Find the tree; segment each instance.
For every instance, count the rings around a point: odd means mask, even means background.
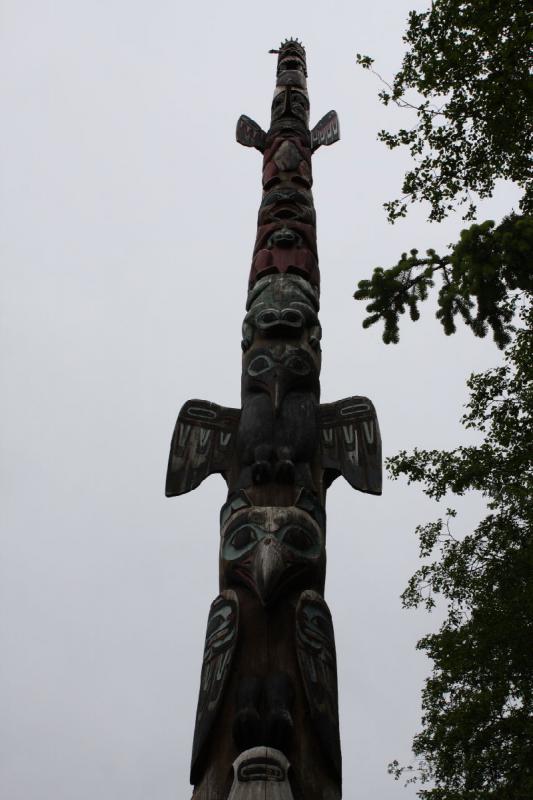
[[[531,254],[533,241],[533,191],[531,181],[531,89],[527,89],[531,64],[531,13],[523,0],[433,0],[430,11],[410,14],[404,41],[408,47],[401,69],[379,97],[386,106],[390,101],[416,114],[416,125],[392,133],[381,130],[379,137],[388,147],[409,146],[414,166],[405,176],[402,198],[384,204],[391,222],[406,215],[410,203],[426,200],[430,205],[429,220],[440,221],[457,206],[469,202],[464,219],[473,220],[476,208],[473,196],[490,197],[498,179],[512,179],[523,191],[519,213],[512,211],[500,222],[488,221],[468,227],[446,255],[430,250],[422,257],[414,248],[389,269],[376,268],[371,278],[360,282],[355,298],[369,301],[364,328],[382,319],[386,344],[399,341],[399,317],[408,310],[413,321],[439,275],[441,279],[437,316],[447,334],[455,333],[458,314],[476,336],[484,336],[490,328],[498,347],[506,348],[503,365],[469,378],[470,398],[462,424],[481,433],[481,444],[445,451],[405,450],[386,461],[390,475],[421,483],[424,493],[440,502],[446,495],[477,491],[485,498],[488,513],[475,529],[460,539],[453,531],[456,510],[417,528],[423,565],[415,572],[401,598],[405,607],[433,607],[439,596],[447,605],[447,617],[438,631],[422,638],[418,645],[434,662],[422,694],[422,728],[413,739],[414,764],[404,768],[395,761],[388,767],[393,776],[420,782],[419,796],[428,800],[523,800],[533,797],[533,471],[533,319]],[[372,69],[372,58],[356,56],[363,68]],[[412,89],[422,98],[419,102],[406,99]]]
[[[466,428],[480,431],[484,436],[482,444],[445,451],[415,450],[410,456],[403,451],[387,461],[390,475],[422,483],[424,493],[438,501],[450,492],[458,496],[475,489],[486,498],[488,513],[473,532],[458,540],[451,529],[457,512],[448,508],[447,517],[417,527],[422,558],[437,555],[432,562],[423,564],[412,577],[402,597],[404,607],[434,606],[437,594],[447,601],[447,617],[438,632],[422,637],[417,646],[433,660],[433,669],[422,693],[422,729],[412,741],[417,767],[402,768],[394,761],[388,770],[398,778],[407,772],[424,784],[433,783],[435,787],[419,790],[419,797],[437,800],[526,800],[533,797],[533,473],[531,458],[533,447],[533,314],[530,302],[523,311],[525,327],[518,330],[513,343],[506,351],[504,365],[471,377],[467,384],[472,392],[463,421]]]
[[[533,213],[533,193],[531,169],[533,134],[531,123],[531,70],[533,63],[531,40],[533,13],[525,0],[434,0],[429,11],[410,12],[407,30],[403,38],[408,47],[400,71],[379,95],[385,106],[391,102],[416,111],[417,123],[408,129],[402,128],[396,133],[381,131],[378,136],[391,150],[403,145],[409,147],[415,166],[404,176],[403,197],[384,204],[391,220],[405,216],[408,203],[426,199],[431,205],[430,220],[440,221],[458,204],[469,203],[465,218],[472,219],[476,209],[471,191],[482,197],[490,196],[498,179],[509,179],[525,190],[520,206],[523,213]],[[367,69],[372,69],[373,59],[357,54],[357,62]],[[407,101],[406,94],[412,89],[423,98],[419,103]]]
[[[484,336],[490,327],[500,348],[509,342],[515,290],[530,291],[533,287],[529,257],[533,240],[533,189],[531,155],[533,143],[531,69],[533,65],[531,33],[533,14],[525,0],[434,0],[429,11],[410,13],[404,40],[408,46],[400,71],[379,95],[385,106],[392,102],[416,115],[415,125],[395,132],[382,131],[377,135],[391,149],[408,146],[415,166],[405,174],[402,197],[385,203],[390,222],[406,215],[409,204],[420,201],[430,202],[429,220],[440,221],[457,206],[469,202],[464,219],[473,219],[476,209],[474,196],[489,197],[499,179],[513,180],[523,191],[519,213],[513,212],[498,225],[489,220],[463,231],[460,239],[447,255],[438,255],[432,249],[422,258],[416,249],[402,255],[395,266],[387,269],[377,267],[371,279],[361,280],[354,298],[369,301],[365,328],[383,319],[385,343],[398,341],[398,317],[408,309],[413,320],[419,318],[418,301],[425,300],[439,273],[442,279],[437,315],[447,334],[455,332],[455,316],[460,315],[476,336]],[[365,69],[372,69],[373,59],[357,54],[358,63]],[[420,102],[406,100],[411,90],[421,97]]]

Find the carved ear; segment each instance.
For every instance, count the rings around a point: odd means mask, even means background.
[[[241,115],[237,123],[236,132],[236,141],[244,146],[257,148],[262,154],[265,150],[266,134],[264,130],[253,120],[245,115]]]
[[[381,442],[377,416],[373,405],[367,397],[353,396],[333,403],[320,405],[320,419],[321,435],[320,440],[321,464],[324,471],[324,484],[326,489],[341,474],[355,489],[373,494],[381,494],[382,486]]]
[[[311,132],[311,149],[313,153],[322,145],[328,146],[334,143],[340,139],[340,133],[339,122],[337,112],[332,110],[322,117],[318,123],[314,127]]]
[[[225,474],[231,466],[240,414],[238,409],[227,408],[202,400],[190,400],[184,404],[179,414],[172,439],[167,472],[165,492],[168,498],[194,490],[205,478],[214,473]]]

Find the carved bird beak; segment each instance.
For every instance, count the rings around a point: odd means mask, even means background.
[[[272,599],[279,584],[281,578],[285,571],[287,566],[283,557],[282,547],[274,537],[266,536],[257,546],[255,553],[253,572],[254,581],[257,593],[263,605],[266,606]]]
[[[278,416],[282,406],[285,396],[290,388],[292,381],[282,374],[275,373],[273,382],[270,386],[270,391],[271,399],[274,410],[275,416]]]

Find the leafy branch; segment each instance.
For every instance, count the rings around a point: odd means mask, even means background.
[[[399,340],[399,317],[407,311],[414,322],[420,317],[419,302],[426,300],[429,291],[435,284],[435,278],[440,274],[442,282],[438,295],[437,316],[448,336],[456,331],[455,318],[459,315],[476,336],[484,337],[490,328],[497,345],[502,349],[510,340],[516,297],[512,294],[517,290],[532,291],[533,282],[530,258],[533,247],[533,217],[510,214],[497,227],[493,221],[473,225],[462,231],[460,239],[455,245],[450,245],[450,252],[442,257],[430,248],[424,257],[415,249],[403,254],[396,265],[387,269],[378,266],[370,279],[361,280],[354,295],[356,300],[369,300],[366,309],[368,315],[362,324],[366,328],[382,320],[384,324],[383,342],[396,344]]]

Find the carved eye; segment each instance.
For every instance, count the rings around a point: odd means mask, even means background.
[[[293,372],[298,375],[307,375],[310,371],[310,366],[304,359],[297,355],[293,355],[288,358],[285,363],[287,367]]]
[[[265,355],[261,355],[254,358],[249,365],[247,370],[249,375],[253,377],[264,373],[271,369],[273,363]]]
[[[285,533],[283,539],[284,543],[300,551],[306,551],[315,545],[314,539],[308,531],[300,527],[290,527]]]
[[[279,312],[275,309],[265,309],[258,317],[258,323],[265,326],[269,326],[274,325],[279,322]]]
[[[248,526],[242,526],[232,536],[230,540],[231,546],[236,550],[241,550],[247,547],[256,540],[256,534],[252,527]]]
[[[284,309],[282,313],[282,321],[286,324],[294,327],[298,327],[302,325],[303,321],[303,317],[302,313],[298,310],[289,308],[290,309]]]

